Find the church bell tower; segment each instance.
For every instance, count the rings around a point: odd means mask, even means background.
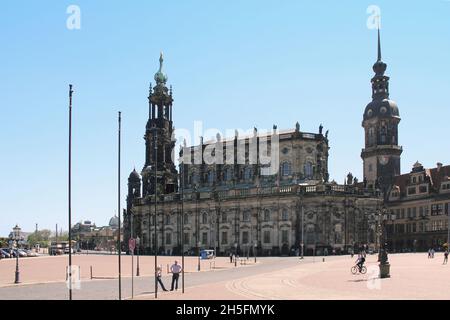
[[[367,188],[372,189],[379,188],[385,195],[395,176],[400,175],[400,158],[402,151],[402,147],[398,145],[398,125],[400,121],[399,110],[396,103],[389,99],[389,77],[385,75],[387,65],[382,60],[381,53],[380,31],[378,28],[378,56],[377,60],[373,66],[374,76],[371,80],[372,86],[372,101],[366,106],[363,117],[362,125],[365,132],[365,147],[362,151],[361,156],[363,160],[364,182]]]
[[[173,155],[175,142],[172,138],[174,129],[172,118],[172,106],[173,102],[172,93],[172,89],[169,90],[166,85],[167,77],[163,70],[163,54],[161,53],[159,60],[160,64],[158,72],[154,76],[156,83],[155,88],[150,85],[149,96],[149,116],[144,137],[146,144],[145,164],[142,171],[143,191],[143,196],[151,195],[155,194],[155,180],[158,195],[174,193],[178,191],[177,182],[177,172],[173,160]],[[155,178],[155,165],[157,173]]]

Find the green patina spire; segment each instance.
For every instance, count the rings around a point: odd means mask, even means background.
[[[159,62],[160,62],[160,66],[158,72],[156,73],[154,78],[158,86],[159,85],[164,85],[167,81],[168,77],[164,74],[162,70],[163,66],[164,59],[163,58],[163,54],[161,51]]]

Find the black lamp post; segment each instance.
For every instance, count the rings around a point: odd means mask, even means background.
[[[200,251],[200,247],[201,245],[200,240],[197,245],[198,245],[198,251],[197,249],[198,253],[198,271],[202,270],[201,269],[200,258],[201,258]]]
[[[19,246],[19,242],[21,238],[20,235],[21,228],[16,225],[13,229],[13,234],[14,244],[16,248],[16,261],[15,280],[14,284],[19,284],[20,282],[19,262],[19,249],[18,251]],[[11,254],[13,251],[14,250],[11,250]]]
[[[234,244],[235,250],[235,267],[237,267],[237,250],[238,244],[236,243]]]
[[[138,237],[136,238],[137,254],[137,265],[136,276],[140,276],[139,259],[139,254],[140,238]]]
[[[392,221],[396,218],[395,214],[391,213],[384,207],[377,212],[378,217],[379,221],[380,232],[378,234],[380,238],[380,245],[381,249],[379,253],[379,259],[378,257],[380,272],[380,278],[386,278],[390,277],[390,264],[388,261],[388,256],[386,248],[387,235],[386,228],[386,224],[388,221]]]
[[[257,246],[257,242],[255,242],[254,245],[254,261],[256,265],[257,260],[256,256]]]

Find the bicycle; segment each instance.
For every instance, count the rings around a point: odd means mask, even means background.
[[[367,272],[367,268],[364,266],[363,265],[360,271],[360,268],[356,265],[351,268],[351,272],[354,276],[355,275],[359,272],[359,273],[364,274]]]

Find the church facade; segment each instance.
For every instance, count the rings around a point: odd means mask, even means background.
[[[127,208],[124,212],[124,244],[131,237],[140,239],[140,251],[147,253],[173,254],[188,253],[197,254],[202,249],[215,249],[218,254],[237,253],[241,255],[272,255],[341,253],[356,250],[364,245],[376,247],[379,233],[376,217],[383,203],[375,184],[361,183],[349,173],[344,186],[329,180],[328,164],[329,146],[328,131],[324,134],[322,124],[317,132],[303,132],[298,122],[293,129],[279,130],[275,124],[272,132],[262,134],[255,128],[252,135],[246,136],[222,137],[218,134],[214,141],[203,142],[196,146],[182,146],[179,154],[180,164],[177,171],[173,155],[175,148],[172,114],[173,104],[172,89],[167,87],[167,77],[163,71],[163,58],[161,54],[159,71],[155,74],[156,86],[149,89],[149,116],[144,137],[146,148],[145,163],[140,173],[133,169],[128,179]],[[379,151],[372,151],[369,145],[363,153],[363,158],[370,162]]]

